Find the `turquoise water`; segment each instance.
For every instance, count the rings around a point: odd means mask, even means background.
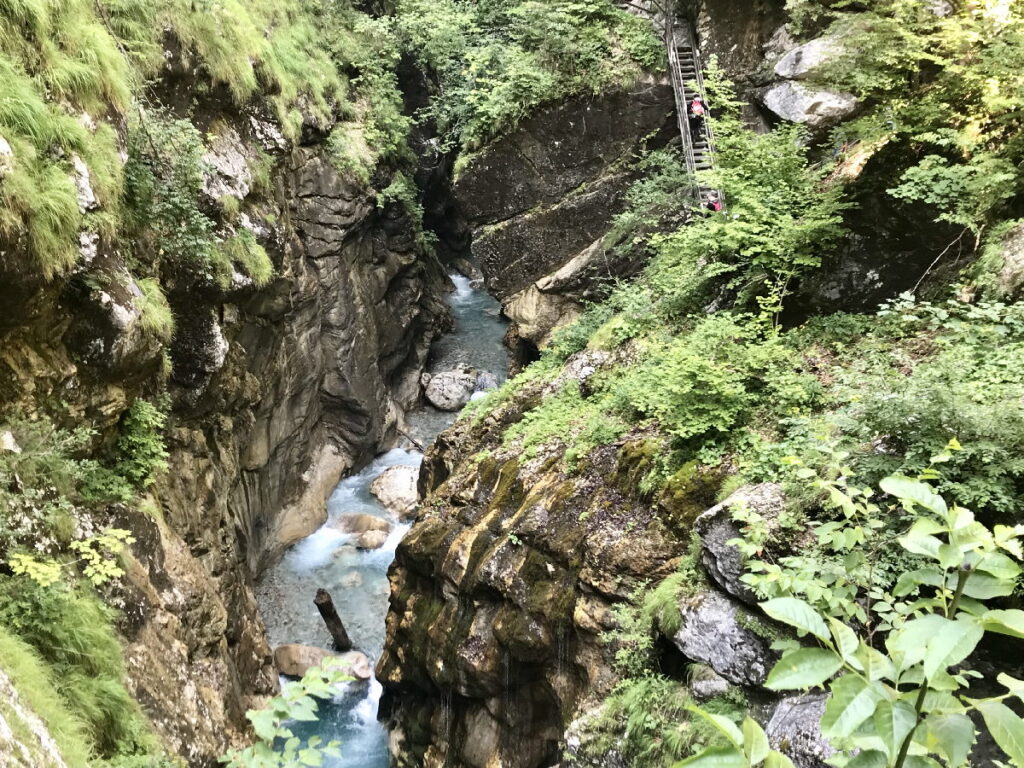
[[[384,645],[389,593],[387,571],[394,558],[396,546],[411,526],[397,523],[383,548],[370,552],[355,550],[352,535],[339,532],[334,524],[344,515],[368,514],[394,521],[368,490],[371,483],[385,468],[397,465],[419,466],[423,456],[417,451],[396,449],[380,456],[357,474],[342,480],[328,501],[328,522],[316,532],[291,548],[262,578],[256,589],[271,645],[299,643],[329,648],[332,641],[312,601],[318,587],[328,589],[355,647],[376,663]],[[500,315],[499,303],[462,276],[452,276],[455,289],[449,298],[455,321],[455,331],[434,344],[429,369],[436,372],[469,366],[495,374],[500,382],[506,378],[509,360],[502,344],[507,325]],[[321,721],[294,727],[297,734],[341,741],[342,758],[325,760],[326,768],[388,768],[387,730],[376,718],[382,686],[376,681],[346,683],[332,701],[321,703]],[[409,416],[408,433],[425,446],[457,417],[425,406]]]

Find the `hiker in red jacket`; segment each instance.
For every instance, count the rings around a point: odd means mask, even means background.
[[[723,207],[720,199],[717,193],[712,193],[706,198],[705,207],[708,211],[715,212],[721,212]]]

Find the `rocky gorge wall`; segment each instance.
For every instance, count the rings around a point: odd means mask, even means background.
[[[450,285],[440,264],[424,255],[408,213],[398,204],[378,205],[373,190],[343,178],[330,162],[323,126],[305,132],[303,143],[287,142],[257,103],[242,112],[198,88],[191,92],[178,79],[169,96],[206,136],[204,209],[217,213],[228,197],[239,212],[233,226],[251,232],[273,261],[274,275],[263,288],[236,271],[226,287],[201,279],[172,279],[164,284],[178,329],[166,350],[142,328],[141,289],[125,266],[125,254],[96,233],[83,233],[81,268],[53,282],[42,279],[14,241],[0,246],[0,413],[21,418],[50,417],[63,426],[87,425],[95,430],[97,451],[115,439],[122,416],[137,397],[169,396],[168,469],[151,490],[147,513],[119,506],[109,509],[109,518],[135,536],[122,584],[106,596],[120,610],[130,689],[169,746],[193,765],[210,765],[244,733],[244,712],[258,696],[276,691],[277,677],[251,587],[254,575],[292,541],[311,532],[326,516],[325,499],[345,471],[392,444],[405,410],[419,398],[419,379],[433,337],[451,322],[442,297]],[[269,189],[257,189],[254,167],[270,157]],[[88,175],[78,180],[82,210],[91,206]]]

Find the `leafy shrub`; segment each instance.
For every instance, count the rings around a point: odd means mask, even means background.
[[[166,414],[154,404],[140,399],[133,403],[122,422],[120,434],[115,450],[116,458],[115,471],[140,490],[151,484],[156,476],[167,468],[166,460],[168,455],[161,432],[166,422]]]
[[[436,120],[447,145],[477,146],[509,130],[540,105],[580,93],[595,93],[636,78],[644,68],[660,68],[664,55],[649,23],[620,9],[607,0],[506,0],[477,4],[456,0],[403,0],[396,5],[396,28],[404,50],[440,75],[442,99],[436,100],[424,118]]]

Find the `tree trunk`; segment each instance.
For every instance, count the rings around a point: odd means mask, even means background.
[[[352,643],[334,605],[331,595],[325,589],[318,589],[314,601],[334,641],[335,647],[339,652],[349,652],[352,648]]]

